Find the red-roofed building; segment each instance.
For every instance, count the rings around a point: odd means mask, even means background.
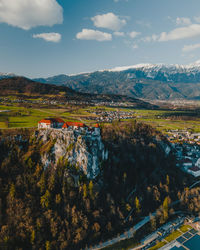
[[[73,127],[74,129],[83,128],[87,128],[87,127],[84,123],[76,122],[65,122],[62,127],[63,128]]]
[[[76,122],[65,122],[65,125],[69,127],[78,127],[76,128],[83,127],[87,127],[84,123]]]
[[[60,118],[45,118],[38,122],[38,127],[39,129],[44,128],[62,128],[62,126],[63,126],[65,122]]]

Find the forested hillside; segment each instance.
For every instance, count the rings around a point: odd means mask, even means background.
[[[102,140],[109,153],[107,160],[102,161],[100,166],[101,170],[100,174],[93,180],[88,180],[82,170],[77,165],[71,165],[67,159],[61,158],[56,164],[52,164],[45,168],[40,157],[46,152],[51,152],[55,142],[51,137],[46,143],[40,139],[33,130],[2,130],[0,144],[0,232],[0,240],[2,245],[10,249],[81,249],[107,239],[137,222],[143,216],[153,211],[162,205],[164,201],[176,200],[178,192],[182,192],[185,184],[188,180],[186,176],[174,168],[175,161],[172,154],[166,150],[169,146],[164,137],[148,125],[136,122],[126,123],[116,123],[102,126]],[[159,214],[159,222],[164,222],[172,211],[167,211],[164,207]],[[125,220],[132,208],[134,210],[129,219]],[[132,196],[128,196],[133,189],[137,190]],[[68,150],[73,150],[72,144]]]

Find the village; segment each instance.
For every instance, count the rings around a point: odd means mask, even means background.
[[[168,139],[173,147],[175,151],[177,162],[176,166],[180,168],[183,171],[195,177],[199,177],[200,175],[200,133],[191,133],[185,130],[180,131],[176,130],[172,130],[174,131],[168,131]]]
[[[56,99],[33,99],[25,98],[27,99],[22,98],[18,98],[14,99],[7,97],[1,97],[0,99],[0,103],[6,105],[19,103],[17,104],[31,104],[50,105],[69,105],[67,104],[80,106],[84,105],[89,106],[95,106],[102,107],[100,106],[111,107],[128,107],[132,108],[135,107],[135,103],[127,102],[109,101],[105,101],[96,99],[92,99],[87,101],[83,100],[72,100],[60,101]]]
[[[90,111],[90,113],[94,114],[98,117],[92,118],[98,122],[106,122],[110,123],[115,120],[119,120],[128,119],[133,119],[134,117],[133,112],[121,111],[107,111],[103,109],[99,109],[96,111]]]

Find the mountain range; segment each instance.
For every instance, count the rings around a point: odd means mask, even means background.
[[[52,84],[46,84],[34,81],[24,77],[18,77],[9,77],[0,79],[0,96],[4,97],[7,96],[16,96],[23,99],[35,97],[35,98],[39,98],[57,100],[65,102],[66,101],[86,102],[91,103],[104,102],[115,103],[126,103],[138,108],[154,108],[158,107],[149,103],[133,97],[129,97],[121,95],[107,94],[100,94],[82,93],[74,90],[65,86],[59,86]]]
[[[149,100],[173,100],[177,99],[200,100],[200,61],[195,62],[194,64],[185,65],[147,64],[138,64],[136,65],[103,70],[90,73],[82,73],[75,75],[58,75],[46,78],[35,78],[34,81],[42,83],[63,86],[67,87],[76,91],[91,94],[101,94],[120,95]],[[9,78],[15,76],[14,74],[0,74],[0,79],[5,78]]]
[[[90,73],[83,73],[75,75],[59,75],[47,78],[34,79],[40,82],[66,86],[78,91],[90,93],[103,94],[120,94],[132,97],[150,100],[166,100],[183,99],[196,100],[200,99],[200,62],[195,62],[197,63],[186,65],[176,65],[154,64],[141,64],[124,67],[119,67],[108,70],[103,70]]]

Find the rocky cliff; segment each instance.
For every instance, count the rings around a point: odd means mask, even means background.
[[[41,156],[41,160],[45,168],[51,165],[55,165],[61,160],[67,161],[72,165],[79,167],[89,179],[94,179],[100,172],[100,166],[102,161],[108,158],[108,152],[106,151],[101,139],[101,135],[93,133],[87,133],[73,130],[50,129],[52,130],[41,130],[36,132],[35,135],[38,141],[42,140],[43,144],[43,148]]]

